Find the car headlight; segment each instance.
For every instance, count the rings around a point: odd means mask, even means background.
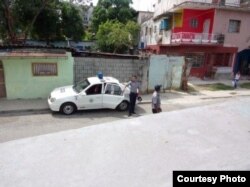
[[[56,98],[51,97],[50,100],[51,104],[52,103],[56,101]]]

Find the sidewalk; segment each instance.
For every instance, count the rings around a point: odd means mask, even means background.
[[[161,93],[162,103],[163,104],[169,104],[188,102],[202,102],[202,100],[210,99],[223,98],[227,98],[241,96],[250,96],[250,90],[248,89],[239,88],[235,90],[223,91],[213,91],[203,90],[198,92],[190,93],[181,92],[175,91],[168,91],[164,93]],[[21,99],[11,100],[3,99],[4,98],[0,99],[0,114],[12,113],[21,112],[45,112],[49,111],[49,108],[47,103],[47,99]],[[195,80],[191,80],[190,83],[195,85],[200,84],[209,84],[218,83],[218,81],[210,81]],[[151,103],[151,100],[152,94],[146,94],[142,96],[142,102],[138,104],[146,104]],[[223,81],[225,82],[219,81],[220,82],[228,85],[232,84],[230,80]]]
[[[47,102],[47,99],[21,99],[9,100],[1,98],[0,101],[0,114],[8,113],[23,112],[37,112],[48,111],[49,109]]]

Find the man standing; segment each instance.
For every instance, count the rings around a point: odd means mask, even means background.
[[[155,88],[155,90],[152,96],[152,112],[154,113],[158,113],[162,111],[161,106],[160,91],[161,85],[156,85]]]
[[[130,86],[130,93],[129,97],[130,99],[129,112],[128,116],[131,116],[132,114],[136,114],[134,110],[135,110],[135,105],[137,96],[139,93],[140,84],[137,80],[137,76],[133,75],[135,76],[132,76],[131,81],[126,85],[129,86]]]

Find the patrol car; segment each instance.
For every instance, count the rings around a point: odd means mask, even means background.
[[[90,77],[74,85],[56,88],[52,91],[48,99],[48,103],[51,110],[61,112],[67,115],[73,114],[76,110],[100,109],[105,108],[112,109],[116,109],[122,111],[127,110],[129,105],[129,88],[125,87],[125,85],[121,83],[116,79],[112,77],[101,77],[103,78],[95,77]]]

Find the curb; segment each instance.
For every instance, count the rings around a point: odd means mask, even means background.
[[[44,109],[46,108],[42,109],[30,109],[16,110],[12,110],[0,111],[0,115],[13,114],[25,113],[36,114],[42,114],[49,113],[50,111],[50,109],[48,108]]]

